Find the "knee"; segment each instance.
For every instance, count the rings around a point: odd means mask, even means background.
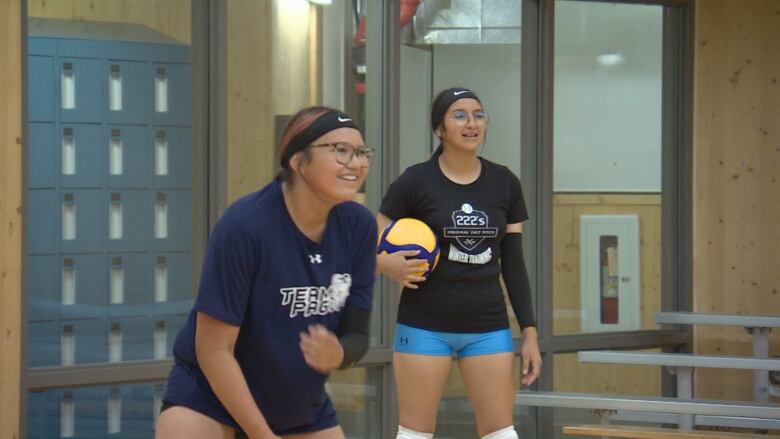
[[[402,426],[399,426],[398,432],[396,438],[397,439],[433,439],[433,433],[425,433],[409,429]]]
[[[513,426],[510,426],[490,433],[482,437],[481,439],[519,439],[519,437]]]

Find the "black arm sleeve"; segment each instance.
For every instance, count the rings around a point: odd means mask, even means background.
[[[363,357],[368,348],[369,338],[368,340],[369,329],[370,311],[351,304],[347,304],[344,311],[337,335],[343,349],[344,357],[339,369],[343,369],[352,366]]]
[[[527,327],[536,327],[529,279],[523,256],[522,245],[522,233],[507,233],[504,237],[501,244],[501,264],[502,274],[507,291],[509,299],[521,330]]]

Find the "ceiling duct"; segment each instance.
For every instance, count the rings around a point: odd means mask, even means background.
[[[403,43],[418,45],[447,44],[519,44],[521,39],[521,0],[424,0],[418,7],[411,26],[405,27],[402,37]]]

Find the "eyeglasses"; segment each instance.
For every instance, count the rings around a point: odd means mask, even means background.
[[[365,146],[359,146],[357,147],[347,142],[330,142],[332,143],[314,144],[310,145],[313,147],[331,147],[331,151],[335,152],[335,158],[338,163],[345,166],[349,164],[354,157],[357,157],[358,163],[364,166],[368,166],[372,160],[375,150],[372,148]]]
[[[448,117],[454,120],[456,125],[461,126],[465,126],[473,116],[474,123],[477,125],[485,125],[488,120],[488,115],[483,111],[476,111],[470,116],[467,112],[463,111],[456,111]]]

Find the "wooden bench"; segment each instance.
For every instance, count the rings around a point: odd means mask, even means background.
[[[633,426],[612,425],[579,425],[563,427],[563,433],[567,435],[580,436],[592,436],[616,438],[641,439],[767,439],[780,437],[748,433],[738,433],[715,431],[698,430],[684,431],[667,428],[660,428]]]

